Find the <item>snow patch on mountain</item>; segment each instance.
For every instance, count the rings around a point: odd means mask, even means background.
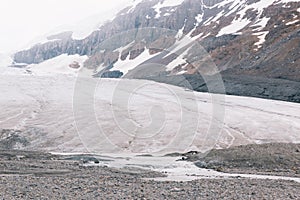
[[[184,35],[183,32],[185,28],[186,24],[185,25],[186,22],[186,20],[182,28],[178,30],[178,32],[176,36],[177,39],[181,39]]]
[[[264,9],[270,6],[275,2],[278,0],[270,0],[266,1],[260,0],[262,1],[259,1],[248,6],[244,9],[246,11],[250,9],[254,9],[258,11],[259,15],[260,16],[263,12]]]
[[[241,20],[235,20],[229,25],[221,29],[217,35],[217,37],[227,34],[238,34],[238,31],[242,29],[247,26],[247,25],[251,23],[251,21],[247,19],[243,19]]]
[[[212,22],[217,22],[220,18],[224,16],[225,12],[226,11],[221,11],[223,12],[219,12],[208,24],[208,25]]]
[[[123,51],[129,48],[133,45],[135,41],[134,41],[130,43],[125,46],[119,48],[114,50],[114,52],[119,52],[120,54],[119,58],[121,58],[122,54]]]
[[[254,29],[254,31],[261,30],[266,27],[267,23],[269,22],[270,18],[265,17],[263,18],[258,20],[257,23],[256,23],[253,25],[251,26],[260,26],[258,28]]]
[[[213,9],[214,7],[221,8],[231,3],[232,4],[233,4],[237,2],[239,1],[231,0],[224,0],[214,6]]]
[[[186,51],[181,54],[175,59],[166,66],[166,70],[169,71],[173,70],[175,67],[179,66],[183,66],[187,64],[186,60],[184,58],[188,53],[189,49],[186,50]]]
[[[172,7],[180,5],[185,1],[183,0],[165,0],[160,2],[151,8],[155,9],[156,14],[155,18],[159,18],[161,15],[161,9],[167,7]]]
[[[257,19],[259,19],[258,23],[255,24],[261,27],[259,30],[263,29],[267,24],[269,20],[269,18],[267,18],[260,19],[263,12],[265,8],[269,7],[270,6],[275,2],[278,0],[271,0],[269,1],[259,1],[255,3],[248,5],[247,6],[246,1],[240,1],[240,3],[233,2],[232,6],[234,6],[233,8],[232,7],[230,12],[234,12],[236,10],[232,10],[232,9],[240,9],[236,14],[237,17],[232,21],[230,25],[227,26],[222,28],[217,35],[217,37],[227,34],[240,34],[237,32],[244,28],[252,22],[248,19],[244,16],[246,16],[246,12],[250,10],[254,10],[258,12]],[[242,8],[239,6],[243,5],[243,7]]]
[[[196,21],[196,26],[198,26],[203,20],[204,13],[200,14],[198,14],[195,18],[197,22]]]
[[[294,24],[300,21],[298,19],[287,23],[285,24],[288,26]]]
[[[215,17],[211,17],[207,19],[203,24],[206,26],[211,23],[209,22]]]
[[[261,32],[252,34],[258,36],[259,41],[254,44],[256,47],[257,45],[257,49],[254,50],[257,50],[262,47],[262,45],[265,41],[265,39],[267,35],[269,32],[270,31],[265,31]]]
[[[239,1],[234,1],[229,8],[229,12],[227,12],[225,16],[227,17],[232,14],[236,12],[243,4],[245,2]]]
[[[59,74],[76,75],[78,71],[82,68],[84,61],[88,59],[88,56],[81,56],[77,54],[75,55],[71,55],[63,54],[61,55],[56,57],[45,61],[41,63],[37,64],[33,64],[29,65],[26,69],[32,72],[33,74],[38,75],[52,75]],[[79,68],[75,69],[70,67],[73,63],[78,63]]]
[[[296,2],[300,2],[300,0],[281,0],[277,2],[280,3],[285,3]]]
[[[171,54],[175,54],[178,55],[182,53],[182,51],[184,51],[193,44],[194,44],[194,43],[196,39],[196,38],[197,37],[193,38],[187,36],[184,36],[184,37],[176,41],[176,42],[172,47],[171,49],[168,49],[169,53],[162,58],[165,58],[171,55]]]
[[[126,60],[123,60],[119,59],[114,65],[114,67],[110,70],[118,70],[122,72],[123,74],[124,75],[128,73],[128,72],[149,59],[155,56],[156,56],[156,54],[150,55],[149,51],[150,50],[146,48],[143,53],[138,56],[138,57],[134,59],[130,59],[130,56],[127,56]]]

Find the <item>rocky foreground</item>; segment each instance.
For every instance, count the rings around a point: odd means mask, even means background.
[[[269,144],[263,144],[259,145],[255,144],[234,147],[227,149],[211,150],[207,155],[203,155],[199,153],[191,152],[183,155],[185,159],[195,162],[196,166],[203,168],[212,169],[223,172],[232,173],[239,173],[272,175],[276,175],[292,177],[300,177],[300,144],[292,144],[273,143]]]
[[[93,157],[92,155],[60,156],[37,152],[29,152],[10,150],[2,150],[0,153],[0,183],[1,199],[300,199],[300,183],[289,181],[248,179],[239,178],[229,178],[203,179],[186,182],[154,181],[155,177],[166,176],[157,172],[147,171],[136,168],[130,168],[116,169],[103,166],[87,166],[87,162],[97,163],[102,161]]]

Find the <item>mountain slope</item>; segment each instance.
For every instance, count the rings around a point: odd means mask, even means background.
[[[300,76],[299,42],[300,30],[300,0],[272,0],[268,1],[258,0],[221,0],[213,1],[203,0],[199,1],[191,0],[163,1],[155,0],[145,1],[137,1],[135,5],[121,11],[111,22],[104,25],[83,40],[75,40],[70,37],[40,45],[35,46],[28,50],[16,53],[14,57],[15,62],[26,63],[39,63],[62,54],[71,54],[88,55],[89,59],[85,63],[85,67],[92,69],[96,72],[98,76],[113,77],[142,78],[171,83],[179,85],[178,76],[188,81],[192,88],[201,91],[206,91],[205,87],[200,87],[203,82],[195,82],[200,76],[196,74],[207,75],[212,75],[218,71],[222,76],[228,94],[246,95],[300,102],[299,86]],[[194,47],[183,47],[191,41]],[[156,65],[149,67],[141,65],[146,63]],[[203,62],[208,56],[211,63]],[[212,63],[216,65],[217,69],[210,68]],[[169,54],[169,50],[175,47],[175,51]],[[197,83],[194,88],[193,82]]]

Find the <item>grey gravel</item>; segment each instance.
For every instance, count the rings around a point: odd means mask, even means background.
[[[36,152],[6,151],[0,151],[0,183],[1,199],[300,199],[300,183],[290,181],[262,180],[236,178],[226,179],[204,179],[187,182],[172,182],[168,181],[162,182],[143,179],[164,176],[159,173],[132,168],[122,169],[116,169],[107,167],[91,166],[84,166],[82,160],[67,160],[63,157]]]

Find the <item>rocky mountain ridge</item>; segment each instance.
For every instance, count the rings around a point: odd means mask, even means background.
[[[69,34],[60,34],[58,38],[52,37],[55,41],[35,46],[30,49],[16,53],[13,60],[18,63],[39,63],[65,53],[70,54],[88,55],[89,59],[85,63],[85,67],[93,69],[98,77],[105,73],[105,77],[145,78],[179,85],[177,76],[190,77],[199,77],[199,73],[203,75],[212,75],[216,73],[221,73],[227,90],[230,94],[247,95],[244,90],[250,86],[252,92],[248,92],[252,96],[300,102],[299,86],[300,76],[300,41],[300,0],[273,0],[269,1],[257,0],[219,0],[213,1],[203,0],[199,1],[193,0],[175,0],[171,5],[169,0],[146,0],[134,6],[122,10],[115,19],[101,27],[83,40],[73,40]],[[281,88],[274,93],[274,88],[280,86],[284,81],[292,83],[284,84],[288,89]],[[211,70],[210,65],[205,60],[209,57],[210,62],[217,66],[217,70]],[[140,64],[154,63],[162,66],[143,67]],[[196,86],[191,88],[201,91],[206,91],[198,88],[203,82],[197,82]],[[187,42],[193,42],[192,47],[186,46]],[[167,52],[175,46],[175,52]],[[188,83],[195,82],[196,78],[192,78]],[[196,45],[201,47],[195,50]]]

